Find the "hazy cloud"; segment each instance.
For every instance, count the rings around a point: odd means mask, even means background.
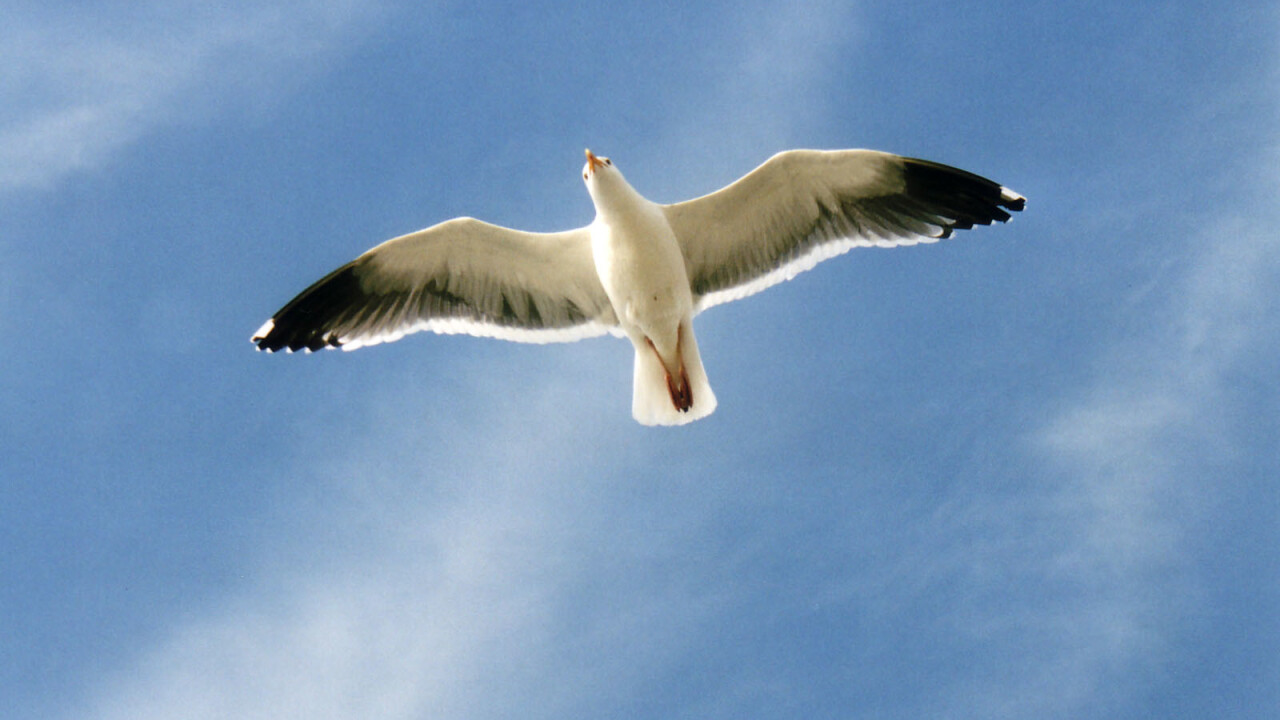
[[[797,6],[763,4],[727,20],[739,26],[719,39],[732,44],[717,51],[707,70],[706,86],[696,88],[697,102],[681,104],[662,145],[661,166],[672,169],[671,157],[684,160],[673,167],[697,171],[689,176],[664,177],[666,195],[656,199],[668,202],[711,191],[735,179],[775,152],[791,147],[807,126],[827,113],[825,86],[830,76],[825,69],[849,61],[850,48],[857,40],[856,3],[820,2]]]
[[[1176,641],[1166,631],[1193,613],[1202,601],[1196,579],[1185,572],[1217,485],[1226,480],[1219,469],[1231,459],[1236,443],[1230,418],[1240,418],[1230,386],[1234,369],[1251,355],[1276,348],[1275,324],[1266,321],[1277,312],[1280,269],[1275,238],[1243,219],[1217,222],[1191,239],[1181,269],[1165,272],[1163,294],[1145,288],[1129,319],[1140,328],[1133,339],[1109,350],[1093,385],[1080,391],[1040,432],[1035,440],[1063,480],[1056,513],[1073,527],[1074,542],[1055,555],[1059,573],[1074,580],[1088,601],[1070,616],[1071,633],[1085,641],[1064,655],[1060,676],[1072,678],[1080,698],[1099,692],[1118,673],[1152,664],[1166,644]]]
[[[261,718],[557,717],[598,706],[604,687],[612,700],[644,682],[682,651],[717,601],[680,572],[654,572],[653,559],[666,571],[681,564],[679,543],[699,520],[697,513],[636,520],[619,518],[626,497],[649,480],[619,478],[617,467],[631,452],[600,404],[574,405],[572,398],[620,391],[600,355],[608,350],[600,342],[576,344],[572,360],[553,359],[561,372],[532,388],[501,378],[502,369],[480,360],[465,392],[476,399],[476,423],[457,423],[455,415],[423,416],[431,388],[383,390],[369,400],[377,415],[364,433],[343,437],[347,451],[333,453],[333,438],[315,437],[297,449],[299,459],[326,456],[325,469],[306,468],[324,502],[281,509],[293,540],[274,538],[243,594],[203,617],[174,627],[165,641],[103,683],[88,716],[102,718]],[[556,420],[529,426],[529,415]],[[529,412],[510,411],[513,401]]]
[[[642,436],[627,417],[628,352],[607,339],[556,349],[522,347],[502,356],[545,369],[509,379],[501,366],[469,367],[456,394],[476,401],[436,416],[425,410],[439,395],[414,384],[419,368],[383,378],[338,438],[311,420],[295,421],[303,438],[285,454],[298,484],[318,483],[314,502],[279,509],[283,531],[245,563],[252,578],[232,599],[169,629],[162,640],[100,683],[81,718],[606,716],[657,676],[685,671],[699,644],[725,638],[709,629],[753,604],[781,607],[776,616],[853,601],[852,620],[876,640],[907,617],[901,606],[933,597],[949,648],[921,653],[921,661],[998,647],[938,677],[938,697],[903,700],[935,717],[1068,715],[1165,645],[1164,620],[1195,608],[1195,586],[1177,567],[1204,488],[1197,472],[1204,451],[1229,453],[1232,439],[1214,422],[1225,413],[1224,387],[1235,362],[1275,339],[1264,319],[1275,316],[1277,268],[1273,239],[1243,220],[1223,226],[1215,222],[1169,272],[1167,293],[1148,288],[1138,303],[1149,317],[1130,343],[1109,349],[1089,387],[1071,392],[1032,437],[1025,482],[1003,495],[990,486],[890,518],[893,508],[867,503],[862,517],[797,521],[793,530],[821,549],[809,586],[759,587],[733,563],[784,566],[794,558],[774,549],[781,535],[734,539],[735,558],[714,557],[712,527],[749,488],[715,486],[717,473],[696,473],[706,489],[688,491],[678,503],[645,500],[655,480],[640,472],[707,461],[719,449],[703,447],[693,459],[671,450],[702,432]],[[754,157],[760,144],[788,142],[795,117],[778,115],[725,132],[714,120],[717,104],[739,106],[748,95],[791,108],[801,104],[849,25],[816,12],[762,20],[749,12],[753,40],[726,57],[723,83],[702,98],[708,110],[677,118],[669,143],[707,157],[728,146]],[[95,102],[50,101],[46,124],[27,124],[43,149],[0,182],[7,187],[39,184],[91,165],[164,118],[222,48],[257,42],[225,29],[183,55],[177,71],[156,68],[157,46],[121,65],[135,68]],[[725,674],[722,696],[698,700],[729,715],[775,683],[797,697],[809,687],[744,660]],[[762,456],[786,454],[791,438],[760,433],[750,447]],[[718,565],[743,584],[707,582],[706,568]],[[296,35],[302,54],[333,35]],[[0,138],[0,161],[16,147],[7,124]],[[264,24],[289,38],[286,23]],[[43,156],[56,170],[37,171]],[[100,78],[82,66],[76,77]],[[531,425],[527,417],[561,419]]]
[[[279,82],[279,72],[341,48],[343,40],[358,35],[363,19],[377,12],[377,4],[336,0],[299,0],[267,7],[245,2],[222,3],[214,7],[199,3],[137,4],[122,21],[117,13],[87,6],[21,5],[11,11],[0,34],[0,63],[7,67],[0,86],[0,144],[0,191],[49,186],[69,173],[94,168],[115,152],[167,123],[219,108],[227,100]]]

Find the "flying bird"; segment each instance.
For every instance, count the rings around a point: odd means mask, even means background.
[[[691,324],[695,315],[712,306],[751,295],[858,246],[890,247],[938,241],[958,229],[1006,221],[1025,206],[1025,197],[986,178],[942,164],[870,150],[783,151],[724,189],[691,200],[667,205],[652,202],[634,190],[611,160],[587,150],[582,175],[597,214],[591,225],[563,232],[539,233],[509,229],[463,216],[384,242],[320,279],[284,306],[251,337],[260,351],[350,349],[397,340],[411,332],[461,333],[534,343],[570,341],[609,333],[629,338],[635,350],[632,405],[633,418],[645,425],[680,425],[709,415],[716,407]]]

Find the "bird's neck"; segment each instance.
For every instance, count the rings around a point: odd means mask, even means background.
[[[654,205],[623,180],[619,179],[606,185],[602,184],[592,196],[593,202],[598,216],[605,220],[632,217],[646,213]]]

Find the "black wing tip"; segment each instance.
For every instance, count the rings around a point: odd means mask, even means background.
[[[251,339],[259,351],[272,352],[283,350],[290,352],[302,351],[313,352],[328,348],[338,348],[343,344],[337,335],[335,326],[354,308],[362,306],[369,299],[360,282],[355,261],[338,269],[295,297],[254,333]]]
[[[287,326],[283,329],[276,324],[277,318],[272,318],[250,338],[258,352],[274,353],[282,350],[289,353],[301,351],[309,353],[329,348],[340,348],[344,343],[337,337],[330,333],[318,329],[306,330],[300,327],[294,327],[291,332]]]
[[[1025,197],[989,179],[961,169],[935,162],[913,158],[904,158],[903,169],[907,195],[931,205],[950,220],[949,229],[970,229],[976,225],[989,225],[994,222],[1008,222],[1012,217],[1011,213],[1023,211],[1027,202]],[[940,237],[950,236],[948,231]]]

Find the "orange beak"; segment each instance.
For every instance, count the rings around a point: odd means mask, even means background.
[[[592,153],[588,148],[585,152],[587,160],[589,172],[594,172],[599,167],[604,165],[603,161]]]

